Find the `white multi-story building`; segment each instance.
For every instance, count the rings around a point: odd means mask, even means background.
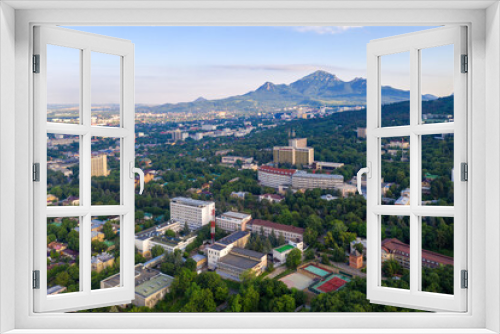
[[[171,219],[179,221],[182,223],[187,223],[190,229],[198,229],[205,225],[210,223],[210,221],[215,221],[215,202],[196,200],[184,197],[176,197],[171,200],[170,205],[170,209]]]
[[[314,174],[308,173],[304,171],[298,171],[292,175],[292,187],[298,189],[313,189],[317,188],[324,189],[332,189],[343,184],[344,179],[342,175],[324,174]]]
[[[246,223],[252,219],[252,217],[250,214],[235,212],[227,212],[216,218],[216,224],[220,229],[231,232],[238,231],[244,231],[246,228]]]
[[[267,166],[261,166],[258,171],[258,179],[261,185],[274,188],[278,188],[281,186],[292,186],[292,175],[297,171],[295,170],[275,168]]]

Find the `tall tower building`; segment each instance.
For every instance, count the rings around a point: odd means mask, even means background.
[[[101,156],[92,157],[91,160],[91,176],[108,176],[110,172],[109,172],[107,164],[107,155],[99,155]]]

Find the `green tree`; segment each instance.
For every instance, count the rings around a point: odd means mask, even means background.
[[[113,230],[113,228],[111,222],[107,221],[103,226],[103,231],[106,240],[111,240],[115,237],[115,233]]]
[[[152,247],[151,252],[153,258],[154,258],[163,254],[164,254],[165,250],[164,248],[159,245],[156,245]]]
[[[292,269],[297,269],[297,268],[300,264],[302,261],[302,253],[299,249],[295,248],[289,252],[286,258],[286,264],[287,268]]]

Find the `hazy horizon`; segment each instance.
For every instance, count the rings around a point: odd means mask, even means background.
[[[72,29],[130,40],[135,44],[135,94],[136,104],[155,105],[170,103],[191,102],[201,97],[209,100],[220,99],[253,91],[268,81],[277,84],[289,84],[318,70],[323,70],[336,75],[343,81],[350,81],[357,77],[366,78],[366,45],[370,40],[428,29],[433,27],[282,27],[68,27]],[[93,65],[93,70],[101,74],[92,89],[92,104],[116,104],[116,67],[107,55],[97,55],[100,65]],[[428,70],[432,77],[431,84],[422,88],[422,93],[443,96],[451,95],[452,89],[449,84],[449,73],[440,66],[431,65]],[[384,71],[383,84],[408,91],[409,83],[405,59],[391,61],[391,71]],[[53,86],[48,95],[48,104],[75,104],[76,93],[71,94],[71,80],[62,84],[57,80],[49,81]],[[54,77],[67,76],[77,68],[77,61],[71,63],[62,51],[59,56],[48,59],[49,71],[59,72]],[[445,53],[437,50],[432,54],[437,57]]]

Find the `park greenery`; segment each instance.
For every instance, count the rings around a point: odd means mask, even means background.
[[[312,260],[318,256],[324,264],[347,262],[351,243],[360,237],[366,239],[366,199],[360,195],[341,196],[333,190],[314,189],[303,192],[286,192],[284,201],[277,203],[256,200],[258,195],[276,191],[259,185],[256,172],[223,165],[217,151],[232,150],[231,155],[251,157],[260,164],[272,162],[272,146],[286,145],[292,131],[296,137],[308,138],[308,146],[315,148],[315,161],[343,162],[345,166],[334,170],[348,182],[360,168],[366,166],[366,139],[356,137],[356,128],[366,126],[366,109],[361,109],[310,119],[279,123],[277,127],[253,132],[245,138],[208,138],[198,141],[190,139],[172,144],[168,131],[174,128],[173,124],[139,123],[135,129],[148,135],[136,139],[137,165],[146,170],[156,170],[155,178],[145,185],[144,195],[136,197],[136,233],[170,219],[169,204],[173,197],[182,196],[215,201],[217,214],[232,210],[249,213],[251,217],[304,228],[304,240],[308,247],[304,254],[290,253],[286,265],[290,269],[296,269],[303,259]],[[129,306],[124,310],[131,312],[213,312],[217,311],[246,312],[293,311],[307,302],[303,292],[289,289],[281,282],[274,279],[249,277],[241,283],[226,281],[212,271],[196,274],[194,261],[189,259],[203,243],[210,239],[210,229],[207,225],[198,232],[196,240],[182,253],[165,254],[162,247],[153,247],[152,256],[165,256],[159,270],[174,277],[170,293],[151,310]],[[453,165],[453,135],[438,136],[422,136],[422,178],[429,186],[422,199],[430,205],[453,205],[453,183],[450,178]],[[352,312],[403,311],[396,308],[371,304],[366,299],[366,280],[357,277],[338,292],[316,295],[309,303],[313,312]],[[409,185],[409,166],[410,148],[393,147],[393,142],[404,142],[406,138],[392,138],[383,141],[382,176],[389,187],[384,196],[388,201],[395,201]],[[422,248],[453,257],[453,218],[424,217],[422,221]],[[119,153],[108,156],[110,176],[92,177],[92,204],[118,204],[120,199]],[[432,269],[424,268],[422,284],[425,291],[453,293],[453,270],[447,267]],[[78,168],[76,164],[72,177],[66,177],[60,172],[49,171],[48,192],[61,199],[78,195]],[[383,218],[382,239],[393,237],[409,244],[410,225],[408,217],[391,216]],[[63,220],[61,226],[48,225],[47,241],[67,242],[68,248],[78,250],[78,234],[73,233],[74,222]],[[408,289],[408,272],[389,260],[383,267],[386,285]],[[405,113],[408,103],[402,102],[383,106],[383,123],[392,126],[405,124],[409,119]],[[255,232],[250,238],[247,248],[266,253],[285,243],[278,234],[266,237]],[[437,113],[438,107],[449,112],[453,97],[423,103],[423,112]],[[60,272],[66,272],[70,278],[61,277],[58,281],[74,288],[75,283],[66,263],[65,271],[55,267],[51,273],[50,282],[56,282]],[[63,158],[65,151],[77,150],[78,145],[74,143],[47,150],[51,158]],[[92,150],[106,150],[118,146],[114,139],[105,138],[92,142]],[[117,268],[113,267],[92,276],[92,286],[98,286],[98,280],[116,272]],[[103,231],[106,240],[114,240],[106,223]],[[244,199],[231,197],[231,192],[248,192]],[[92,251],[97,252],[104,250],[101,243],[92,243]],[[339,198],[329,201],[320,198],[327,193]],[[216,228],[216,240],[228,234]],[[146,259],[136,252],[136,263],[143,263]],[[154,219],[145,219],[145,213],[153,215]],[[254,124],[263,121],[259,119],[250,119]],[[167,230],[166,237],[173,237],[172,232]],[[362,253],[362,244],[355,248]],[[232,121],[243,123],[243,119]]]

